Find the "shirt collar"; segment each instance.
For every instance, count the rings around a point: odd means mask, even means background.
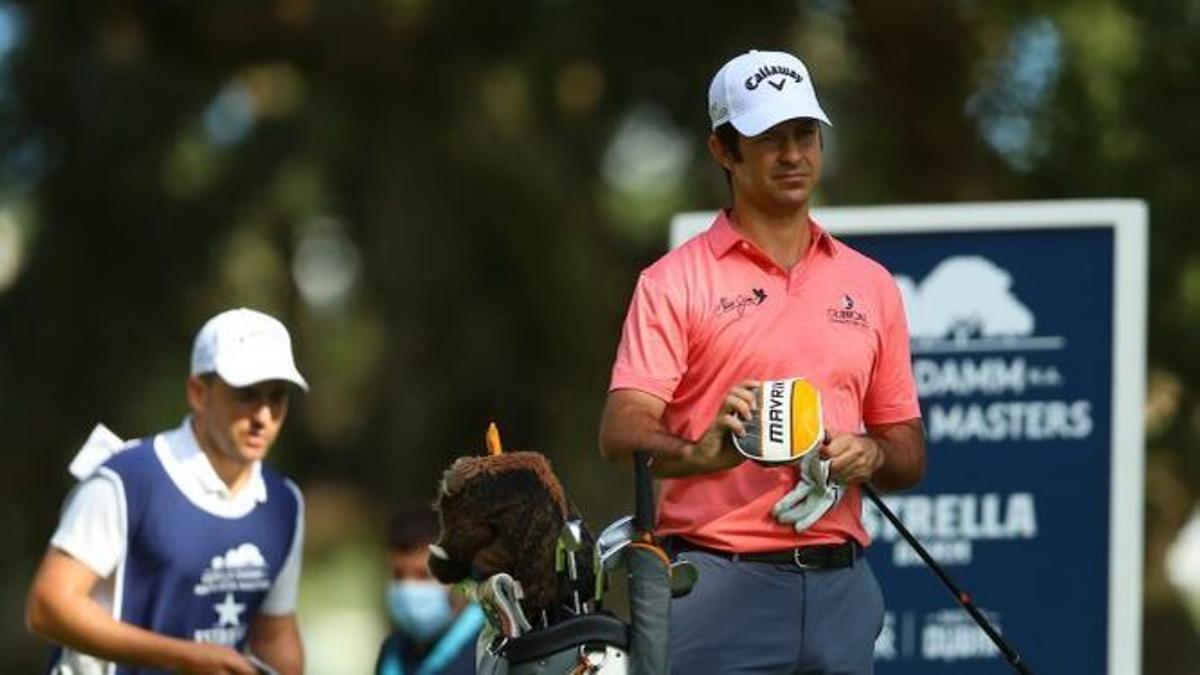
[[[261,462],[255,461],[251,467],[251,474],[247,483],[239,493],[235,495],[217,473],[199,445],[194,432],[191,416],[187,416],[180,426],[166,435],[170,453],[178,467],[205,492],[212,493],[226,500],[250,499],[258,503],[267,502],[266,486],[261,474]]]
[[[735,229],[728,209],[721,209],[707,233],[708,241],[714,255],[719,258],[725,255],[742,241],[750,241]],[[837,248],[835,239],[810,216],[809,221],[809,228],[815,242],[817,250],[831,256],[837,255]]]

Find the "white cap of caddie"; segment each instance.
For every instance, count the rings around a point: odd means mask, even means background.
[[[782,121],[797,118],[812,118],[833,126],[818,102],[811,78],[804,64],[793,55],[783,52],[754,50],[733,58],[716,73],[709,87],[709,112],[713,130],[725,122],[731,123],[743,136],[756,136]]]
[[[210,319],[198,332],[193,347],[191,369],[192,375],[215,373],[232,387],[242,387],[270,380],[281,380],[292,382],[307,392],[307,383],[296,367],[293,357],[290,335],[283,324],[269,315],[250,309],[240,308],[223,312]]]

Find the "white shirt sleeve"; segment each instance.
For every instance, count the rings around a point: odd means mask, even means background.
[[[293,492],[297,500],[297,507],[295,533],[289,553],[269,592],[260,607],[259,613],[276,616],[292,614],[296,611],[304,532],[304,499],[299,489],[289,480],[285,483]]]
[[[52,546],[59,549],[82,563],[102,579],[111,576],[125,557],[126,541],[126,527],[123,494],[117,480],[100,474],[95,474],[75,487],[68,496],[58,526],[50,542]]]

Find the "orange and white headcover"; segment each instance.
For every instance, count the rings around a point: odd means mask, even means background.
[[[763,381],[756,393],[756,407],[751,418],[745,425],[747,433],[743,436],[733,435],[733,442],[736,449],[749,459],[766,464],[783,464],[798,461],[821,446],[825,438],[820,392],[811,383],[800,377],[783,379]]]

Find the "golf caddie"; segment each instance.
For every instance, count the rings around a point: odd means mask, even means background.
[[[196,335],[185,393],[190,413],[177,428],[126,444],[100,426],[72,463],[71,472],[81,481],[68,497],[58,526],[33,581],[25,617],[31,630],[55,644],[47,668],[52,675],[127,675],[170,672],[220,675],[297,674],[304,672],[304,656],[295,612],[302,545],[303,501],[296,485],[263,462],[278,436],[287,414],[291,387],[308,388],[295,365],[289,333],[276,318],[248,309],[233,309],[211,318]]]
[[[883,622],[883,596],[862,552],[869,542],[862,523],[860,484],[868,482],[883,491],[904,489],[920,481],[925,465],[924,440],[910,360],[908,331],[899,291],[888,270],[831,236],[810,215],[811,200],[822,173],[824,131],[830,125],[804,63],[787,52],[752,51],[731,59],[710,82],[708,150],[727,175],[733,203],[718,213],[710,228],[642,271],[625,319],[600,428],[601,453],[610,461],[625,462],[636,450],[650,453],[654,474],[662,480],[657,529],[674,555],[697,564],[701,575],[692,593],[671,603],[670,652],[673,673],[872,673],[873,644]],[[816,409],[816,421],[800,419]]]

